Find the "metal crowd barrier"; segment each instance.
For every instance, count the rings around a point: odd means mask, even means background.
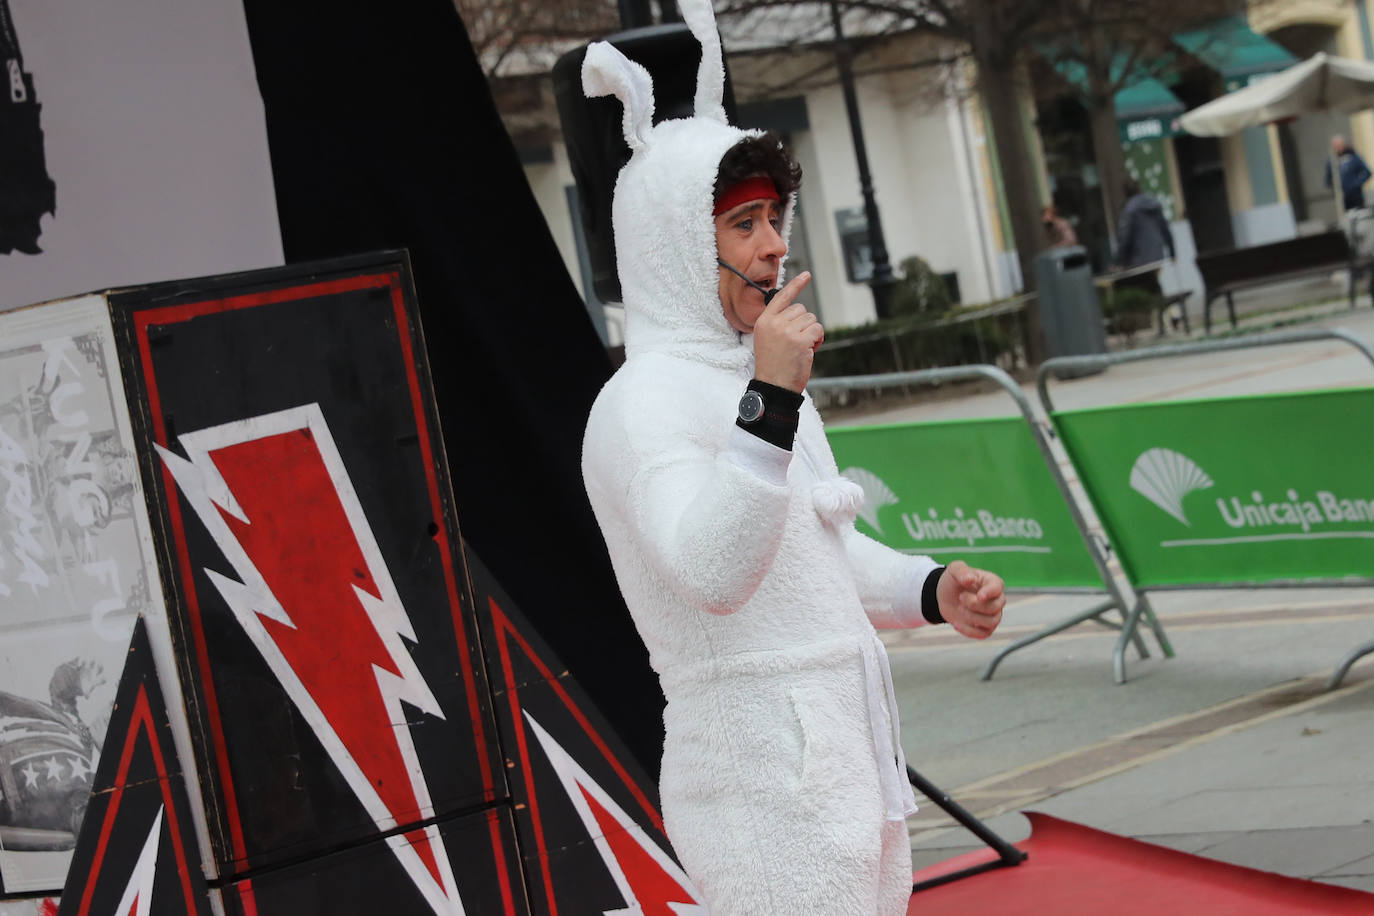
[[[1077,375],[1139,360],[1188,356],[1237,349],[1337,340],[1351,344],[1374,365],[1374,349],[1345,330],[1305,330],[1149,348],[1127,352],[1048,359],[1036,378],[1039,397],[1100,518],[1138,600],[1128,615],[1114,654],[1118,683],[1124,680],[1124,650],[1143,617],[1154,623],[1146,591],[1169,589],[1314,587],[1372,585],[1374,525],[1357,530],[1350,526],[1374,521],[1374,482],[1366,462],[1351,459],[1374,448],[1374,433],[1359,441],[1374,414],[1374,388],[1337,389],[1124,405],[1057,412],[1046,385],[1050,376]],[[1327,688],[1337,687],[1355,660],[1374,651],[1373,641],[1348,653],[1330,676]],[[1215,518],[1190,494],[1218,489]],[[1068,621],[1043,631],[1046,636],[1074,623]],[[1322,459],[1334,454],[1346,458],[1322,465]],[[1339,442],[1329,443],[1323,433],[1339,433]]]
[[[994,567],[1007,583],[1009,591],[1022,593],[1105,592],[1107,599],[1054,626],[1010,643],[986,666],[981,679],[988,680],[1004,657],[1052,634],[1089,620],[1125,633],[1117,648],[1132,642],[1143,659],[1150,655],[1134,624],[1125,631],[1133,605],[1109,569],[1103,547],[1092,536],[1051,449],[1046,429],[1036,419],[1029,401],[1014,380],[997,366],[974,365],[875,375],[812,379],[808,387],[812,393],[850,389],[939,384],[980,378],[993,381],[1014,400],[1021,416],[981,421],[942,421],[862,427],[839,427],[828,431],[839,467],[864,486],[867,498],[863,522],[883,543],[908,552],[962,556],[1000,551],[1005,562]],[[985,501],[1000,491],[1026,515],[1000,517],[973,500]],[[1165,656],[1174,652],[1156,616],[1146,607],[1136,613],[1145,616]],[[904,501],[896,492],[922,492],[928,508],[902,513]],[[931,504],[930,490],[944,500],[943,512]],[[981,477],[974,489],[958,492],[958,486]],[[1114,610],[1122,616],[1120,624],[1103,616]],[[924,488],[922,478],[934,483]]]

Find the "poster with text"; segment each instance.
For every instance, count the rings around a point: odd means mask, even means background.
[[[93,296],[0,314],[0,889],[6,894],[60,889],[86,806],[135,615],[165,621],[132,440],[104,298]]]

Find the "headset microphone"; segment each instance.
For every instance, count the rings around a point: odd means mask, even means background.
[[[778,289],[765,289],[761,286],[750,279],[743,273],[727,263],[722,259],[718,257],[718,264],[728,270],[740,277],[746,284],[762,293],[766,305],[770,303],[780,290]]]

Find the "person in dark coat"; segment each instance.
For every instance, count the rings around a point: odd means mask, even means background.
[[[1331,144],[1333,156],[1338,163],[1344,210],[1350,210],[1365,207],[1363,185],[1371,178],[1371,171],[1362,158],[1351,148],[1344,137],[1338,135],[1332,137]],[[1327,160],[1325,171],[1324,183],[1327,188],[1332,186],[1331,167],[1331,159]]]
[[[1118,225],[1116,263],[1127,268],[1163,260],[1166,256],[1174,257],[1176,251],[1172,234],[1160,202],[1150,194],[1143,192],[1136,181],[1128,179],[1123,186],[1126,199]]]
[[[1174,240],[1161,204],[1155,197],[1142,191],[1136,180],[1127,179],[1123,187],[1126,200],[1118,223],[1116,264],[1126,269],[1161,261],[1176,254]],[[1119,280],[1114,284],[1114,290],[1119,291],[1131,288],[1140,289],[1162,299],[1163,291],[1158,279],[1158,270],[1153,270]],[[1176,329],[1181,321],[1181,314],[1173,314],[1170,321]]]

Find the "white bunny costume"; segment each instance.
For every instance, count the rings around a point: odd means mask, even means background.
[[[617,257],[626,309],[626,362],[601,391],[588,420],[583,453],[584,480],[624,595],[667,698],[661,792],[666,833],[713,916],[905,914],[910,893],[911,861],[904,817],[915,809],[902,758],[887,659],[873,626],[919,626],[922,586],[938,564],[892,551],[857,533],[852,523],[863,493],[839,476],[814,405],[805,400],[792,453],[735,427],[736,406],[753,372],[752,338],[730,328],[719,300],[712,190],[721,156],[748,133],[728,125],[721,105],[724,67],[709,0],[680,0],[681,12],[703,47],[693,117],[652,124],[652,86],[648,73],[604,42],[589,47],[582,75],[588,96],[615,94],[624,105],[623,133],[633,152],[617,182],[613,207]],[[787,236],[794,200],[786,201],[783,235]]]

